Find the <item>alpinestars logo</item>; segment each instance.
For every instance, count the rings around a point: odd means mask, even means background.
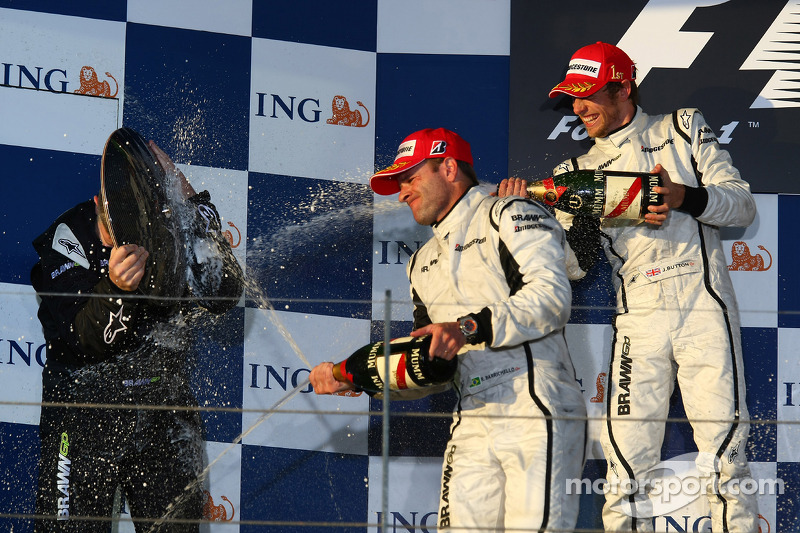
[[[737,442],[737,444],[731,448],[729,455],[728,462],[731,464],[735,461],[739,454],[739,450],[740,442]]]
[[[53,250],[63,255],[86,269],[90,268],[89,262],[86,254],[77,238],[69,227],[62,222],[56,229],[51,246]]]
[[[689,115],[688,111],[684,110],[682,114],[681,114],[679,118],[680,118],[683,125],[684,129],[688,130],[690,128],[691,122],[691,115]]]
[[[729,0],[701,0],[678,2],[671,0],[650,0],[617,44],[622,50],[636,50],[637,82],[640,86],[652,68],[689,68],[713,36],[713,32],[690,32],[681,30],[696,9],[724,4]],[[774,74],[749,108],[773,108],[800,107],[800,64],[797,59],[800,36],[796,29],[800,23],[800,0],[790,0],[783,9],[741,66],[739,70],[773,70]]]
[[[71,241],[65,238],[58,239],[58,244],[62,245],[65,248],[67,255],[74,253],[80,256],[85,258],[83,251],[79,243]]]
[[[122,322],[129,318],[122,315],[124,307],[124,305],[121,305],[117,313],[109,313],[109,321],[104,330],[104,340],[106,344],[112,344],[117,334],[126,330],[127,330],[127,326]]]

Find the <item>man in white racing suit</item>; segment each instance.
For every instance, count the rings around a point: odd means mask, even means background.
[[[594,231],[583,217],[580,228],[571,224],[573,216],[558,211],[558,217],[568,229],[568,240],[584,270],[592,264],[598,237],[610,262],[617,299],[613,343],[610,358],[603,447],[607,459],[609,488],[603,513],[604,527],[610,531],[652,531],[653,502],[640,485],[655,477],[654,469],[659,462],[671,394],[676,376],[699,453],[695,464],[704,481],[714,532],[758,532],[757,497],[739,492],[741,481],[750,477],[745,451],[749,428],[742,358],[738,308],[720,240],[719,226],[749,226],[757,211],[750,189],[697,109],[685,108],[666,115],[649,116],[639,107],[634,64],[621,49],[603,42],[580,48],[571,58],[566,78],[550,92],[550,97],[566,94],[573,97],[573,111],[582,120],[595,144],[588,153],[558,165],[556,173],[577,169],[605,169],[660,173],[664,186],[654,190],[664,196],[664,205],[651,207],[643,223],[625,223],[606,218]],[[501,185],[510,192],[518,193],[525,184],[516,179]]]
[[[478,188],[469,144],[454,132],[440,128],[416,131],[401,143],[394,164],[372,176],[370,185],[377,194],[399,194],[399,201],[408,204],[418,224],[431,225],[434,236],[411,257],[408,270],[415,307],[413,336],[431,335],[430,356],[459,360],[454,385],[459,397],[445,454],[438,520],[438,531],[502,531],[515,528],[534,531],[572,531],[577,521],[579,494],[568,494],[566,481],[580,479],[584,460],[586,410],[565,341],[563,330],[571,310],[571,289],[565,269],[565,234],[558,221],[539,203],[521,198],[496,198]],[[333,393],[349,386],[334,379],[328,362],[312,369],[311,382],[317,393]]]

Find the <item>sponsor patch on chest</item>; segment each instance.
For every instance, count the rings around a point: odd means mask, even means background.
[[[666,262],[656,263],[637,268],[641,276],[636,277],[641,281],[656,282],[665,279],[676,276],[694,272],[699,272],[701,269],[701,262],[695,258],[687,258],[683,259],[673,260]]]

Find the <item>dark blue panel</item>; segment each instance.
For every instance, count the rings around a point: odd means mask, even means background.
[[[379,54],[377,61],[377,84],[379,88],[376,105],[376,167],[388,166],[393,160],[399,143],[409,134],[420,129],[442,127],[456,131],[471,144],[475,169],[480,180],[495,183],[508,176],[508,124],[509,58],[500,56]]]
[[[679,387],[677,385],[670,399],[668,418],[672,422],[668,422],[665,427],[665,434],[661,453],[662,459],[666,460],[676,456],[688,453],[697,452],[698,450],[694,442],[692,428],[688,421],[683,405],[683,402]]]
[[[0,514],[26,515],[34,512],[36,481],[38,474],[39,442],[38,427],[29,425],[0,423],[0,480]],[[33,530],[32,523],[23,519],[0,518],[0,530],[22,533],[28,533]]]
[[[795,215],[800,211],[800,195],[778,195],[778,244],[780,252],[778,259],[778,327],[800,328],[800,278],[795,269],[800,263],[800,247],[798,241],[797,233],[791,229],[796,225]]]
[[[393,456],[442,457],[449,437],[449,429],[457,397],[454,390],[411,401],[390,401],[389,455]],[[372,456],[382,455],[383,429],[383,420],[382,415],[370,417],[368,432],[368,453]],[[391,339],[406,336],[412,329],[412,322],[397,321],[391,324]],[[385,337],[383,321],[372,321],[371,342],[383,341]],[[370,412],[379,412],[383,410],[384,402],[373,398],[370,402]]]
[[[30,11],[99,19],[124,22],[127,18],[127,0],[117,0],[110,2],[82,1],[76,2],[65,2],[61,0],[0,0],[0,8],[9,8]]]
[[[258,287],[251,287],[248,296],[248,306],[263,307],[268,304],[265,298],[278,310],[369,319],[371,312],[372,243],[372,191],[365,185],[313,179],[250,173],[248,200],[248,226],[247,275]]]
[[[772,524],[770,529],[768,529],[762,518],[760,525],[760,531],[765,533],[770,532],[795,532],[800,531],[800,500],[797,496],[800,492],[800,470],[797,463],[777,462],[777,479],[783,481],[783,492],[777,495],[776,502],[776,514],[777,524]]]
[[[572,307],[570,318],[570,323],[577,324],[610,324],[616,308],[616,297],[611,279],[611,268],[601,248],[598,246],[596,262],[583,279],[571,283],[573,292]]]
[[[375,52],[377,37],[377,3],[373,0],[353,0],[343,3],[326,0],[304,0],[300,2],[293,0],[253,1],[252,34],[255,37]]]
[[[90,199],[100,189],[100,157],[70,153],[0,145],[0,159],[3,163],[3,174],[0,178],[0,196],[5,200],[0,218],[0,282],[30,285],[30,269],[38,259],[31,242],[39,235],[62,213],[77,204]]]
[[[451,391],[430,395],[418,400],[408,401],[390,401],[389,455],[411,457],[443,457],[449,437],[449,429],[452,419],[452,412],[457,400],[456,392]],[[382,442],[383,422],[382,415],[370,416],[368,432],[368,454],[374,456],[382,455]],[[382,400],[370,398],[370,412],[382,412],[384,403]]]
[[[769,328],[741,328],[747,395],[747,406],[752,420],[747,450],[747,460],[760,462],[777,461],[777,426],[774,422],[777,418],[778,375],[776,354],[778,350],[777,329]]]
[[[585,465],[582,477],[582,481],[587,481],[591,484],[591,488],[586,488],[585,484],[581,489],[581,495],[578,520],[575,531],[582,531],[586,530],[603,531],[602,516],[602,509],[605,502],[605,498],[602,491],[596,492],[595,487],[599,488],[600,484],[594,482],[597,480],[605,480],[606,464],[605,460],[588,460]]]
[[[409,321],[392,321],[390,328],[390,338],[396,338],[408,336],[413,329],[413,322]],[[370,342],[377,342],[385,340],[385,321],[379,320],[375,320],[371,322]]]
[[[203,311],[199,321],[199,328],[196,337],[197,364],[192,376],[192,389],[196,391],[196,396],[200,407],[223,408],[225,411],[202,411],[206,434],[206,440],[220,442],[231,442],[241,434],[241,412],[227,410],[242,409],[242,378],[244,357],[242,339],[244,335],[244,308],[237,307],[223,315],[213,315]]]
[[[249,38],[245,37],[134,24],[128,24],[126,40],[126,60],[124,124],[141,132],[146,139],[154,139],[176,162],[227,169],[246,170],[248,161],[250,66],[251,50]]]
[[[240,519],[246,522],[257,521],[348,523],[365,523],[367,519],[367,497],[368,457],[360,456],[244,445],[242,449],[241,508]],[[311,531],[366,532],[366,527],[305,527],[282,524],[272,527],[257,523],[253,524],[247,523],[240,526],[241,533],[279,532],[284,533],[307,533]]]

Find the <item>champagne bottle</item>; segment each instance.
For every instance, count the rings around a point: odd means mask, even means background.
[[[663,185],[659,175],[643,172],[629,172],[610,170],[575,170],[532,183],[527,188],[528,196],[555,208],[575,214],[582,214],[600,218],[643,219],[648,212],[648,206],[663,204],[663,196],[654,192],[652,187]]]
[[[388,382],[390,390],[416,389],[447,382],[453,379],[457,366],[456,357],[449,361],[436,357],[429,359],[431,335],[421,337],[404,337],[391,340],[389,345],[390,371]],[[385,375],[384,342],[378,342],[362,346],[345,360],[334,365],[333,374],[337,380],[353,384],[356,388],[375,393],[383,392],[387,379]]]

